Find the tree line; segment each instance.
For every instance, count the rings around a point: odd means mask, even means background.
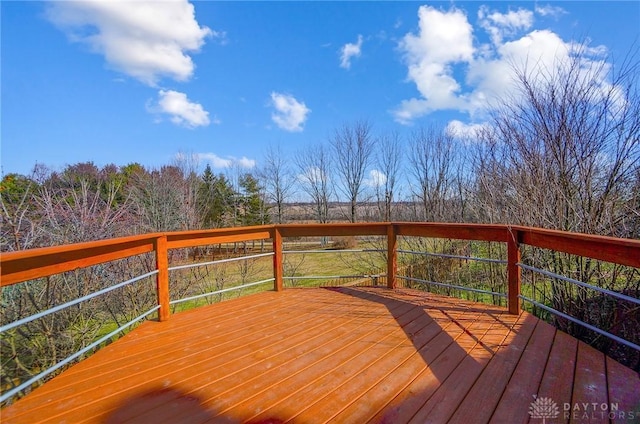
[[[95,166],[92,162],[70,165],[61,171],[52,171],[39,163],[30,175],[7,174],[0,183],[0,250],[5,251],[155,231],[165,231],[289,222],[300,218],[300,208],[292,208],[292,203],[306,203],[307,217],[321,223],[335,220],[499,222],[640,239],[640,106],[637,54],[630,54],[620,65],[590,58],[588,45],[577,45],[571,54],[548,69],[535,65],[514,66],[513,91],[493,103],[485,124],[466,134],[455,133],[448,128],[429,124],[404,134],[380,131],[366,119],[337,126],[325,141],[290,153],[277,146],[268,146],[257,168],[248,170],[237,163],[216,174],[209,165],[202,169],[196,155],[178,154],[172,163],[153,170],[139,164]],[[345,207],[338,209],[329,207],[338,201]]]
[[[255,225],[267,222],[265,201],[258,180],[251,173],[241,173],[232,178],[223,174],[215,175],[208,165],[199,175],[188,161],[178,160],[174,164],[163,166],[158,169],[148,169],[136,163],[120,167],[109,165],[99,168],[91,162],[70,165],[60,172],[53,172],[38,164],[32,176],[12,174],[4,176],[0,184],[2,213],[2,250],[7,251],[93,240],[159,231],[173,231],[203,228]]]

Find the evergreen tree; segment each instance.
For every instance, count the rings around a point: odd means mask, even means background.
[[[266,223],[266,206],[262,194],[262,189],[259,184],[257,179],[251,174],[247,173],[240,178],[240,186],[243,191],[241,199],[240,224],[244,226],[259,225]]]

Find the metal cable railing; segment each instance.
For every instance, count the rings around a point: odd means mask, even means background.
[[[152,308],[97,340],[61,361],[58,362],[52,366],[34,376],[28,380],[0,395],[0,403],[4,402],[49,375],[55,371],[68,364],[77,358],[108,340],[117,334],[125,330],[137,322],[145,318],[158,310],[161,306],[157,305]]]
[[[625,295],[624,294],[593,285],[568,277],[546,270],[520,263],[516,263],[518,267],[547,276],[548,277],[571,283],[581,287],[593,290],[619,299],[640,305],[640,299]]]
[[[3,254],[0,258],[1,286],[6,286],[144,253],[156,253],[155,270],[0,327],[0,332],[4,332],[149,277],[156,276],[156,288],[159,304],[61,361],[1,395],[0,402],[5,401],[141,320],[157,312],[160,322],[169,318],[172,305],[271,283],[276,291],[284,289],[283,281],[333,279],[384,278],[388,287],[394,288],[397,280],[507,298],[509,313],[520,313],[520,301],[529,303],[607,337],[629,348],[640,350],[638,343],[626,340],[547,305],[521,292],[521,280],[520,271],[525,270],[559,280],[640,306],[640,299],[524,264],[520,262],[520,244],[562,252],[640,269],[640,242],[516,226],[464,224],[414,223],[364,223],[355,224],[280,225],[155,234],[66,246]],[[179,299],[170,299],[169,284],[169,273],[174,271],[273,256],[273,277],[258,276],[258,281],[187,296]],[[500,265],[506,265],[506,273],[495,274],[504,280],[505,292],[493,285],[470,287],[463,285],[470,280],[466,275],[462,284],[454,284],[435,278],[417,278],[413,275],[398,275],[397,254],[427,256]],[[317,272],[286,276],[283,257],[287,255],[324,254],[342,254],[382,254],[378,260],[386,262],[386,273],[345,272],[341,269],[325,269],[330,275],[311,275]],[[168,266],[168,253],[169,249],[272,239],[273,252],[217,260],[200,263]],[[497,242],[506,247],[507,260],[403,249],[397,238],[402,236],[428,238],[441,238]],[[387,249],[337,249],[283,250],[283,239],[301,237],[325,237],[333,235],[386,237]]]
[[[273,251],[268,253],[258,254],[255,255],[243,256],[232,258],[218,260],[206,262],[192,264],[188,264],[170,267],[167,269],[170,271],[185,269],[204,266],[213,265],[232,262],[238,261],[258,258],[270,256],[274,255]]]
[[[231,287],[210,292],[202,294],[191,296],[184,298],[170,301],[169,304],[173,305],[206,297],[242,289],[259,285],[274,281],[274,278],[270,278],[259,281]]]
[[[0,333],[2,333],[16,327],[59,311],[109,292],[125,286],[158,273],[158,270],[152,271],[98,291],[82,297],[73,300],[46,310],[21,319],[0,327]]]
[[[403,276],[398,276],[397,278],[408,281],[415,282],[423,284],[433,285],[460,290],[485,294],[506,298],[507,294],[469,287],[438,282],[431,281],[409,277]]]
[[[506,260],[487,258],[468,256],[457,255],[449,254],[436,253],[432,252],[423,252],[408,250],[398,249],[397,252],[400,253],[421,255],[423,256],[440,257],[452,259],[469,260],[481,262],[501,264],[507,264]]]
[[[608,332],[578,319],[572,316],[545,305],[530,298],[523,295],[519,295],[520,298],[546,311],[563,318],[580,325],[590,330],[607,337],[617,342],[634,349],[640,351],[640,346]]]
[[[160,304],[150,309],[74,353],[9,390],[0,395],[0,403],[5,402],[37,382],[108,340],[160,309]],[[56,306],[10,323],[0,327],[0,334],[20,326],[62,310],[92,299],[146,278],[157,275],[159,271],[154,270],[113,285],[90,294]],[[244,284],[171,301],[169,303],[173,305],[214,295],[269,283],[273,283],[274,277],[255,282]],[[200,263],[181,265],[169,267],[168,271],[173,271],[211,265],[215,265],[264,257],[273,256],[273,252],[244,256]]]

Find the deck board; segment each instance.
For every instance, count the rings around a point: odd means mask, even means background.
[[[492,347],[499,345],[504,337],[504,330],[499,323],[482,321],[478,334],[482,334],[469,350],[467,350],[467,354],[445,380],[420,408],[412,418],[412,422],[425,422],[429,419],[433,422],[448,422],[469,389],[480,374],[483,368],[493,355]]]
[[[608,414],[603,412],[600,408],[591,405],[609,404],[607,388],[605,356],[600,352],[592,348],[583,342],[579,342],[572,400],[572,405],[579,405],[579,407],[571,411],[570,423],[580,423],[586,420],[595,423],[609,423]]]
[[[451,419],[454,422],[489,422],[492,414],[499,405],[499,401],[524,350],[536,326],[541,322],[528,314],[521,314],[521,319],[513,327],[504,343],[484,368],[481,374],[456,410]]]
[[[564,417],[563,404],[571,404],[572,395],[578,344],[578,340],[561,331],[556,331],[553,343],[538,392],[539,396],[547,397],[554,400],[557,404],[562,414],[562,418],[557,419],[558,422],[569,422]],[[534,424],[541,420],[530,417],[529,423]]]
[[[492,421],[516,424],[529,422],[528,410],[519,411],[509,406],[521,399],[529,397],[530,401],[534,401],[532,394],[537,394],[540,383],[552,345],[556,330],[551,325],[537,325],[507,386],[492,417]]]
[[[502,308],[406,289],[354,288],[292,289],[249,296],[173,315],[168,322],[146,322],[126,336],[74,366],[14,404],[1,410],[2,423],[61,422],[87,423],[262,422],[320,423],[493,422],[542,422],[528,415],[533,395],[552,397],[560,407],[567,402],[619,403],[620,412],[635,413],[640,404],[640,381],[636,373],[523,311],[519,316],[509,314]]]

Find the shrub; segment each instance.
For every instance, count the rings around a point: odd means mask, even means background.
[[[347,249],[352,249],[358,247],[358,242],[355,236],[343,236],[341,237],[337,237],[333,239],[332,249],[340,250]]]

